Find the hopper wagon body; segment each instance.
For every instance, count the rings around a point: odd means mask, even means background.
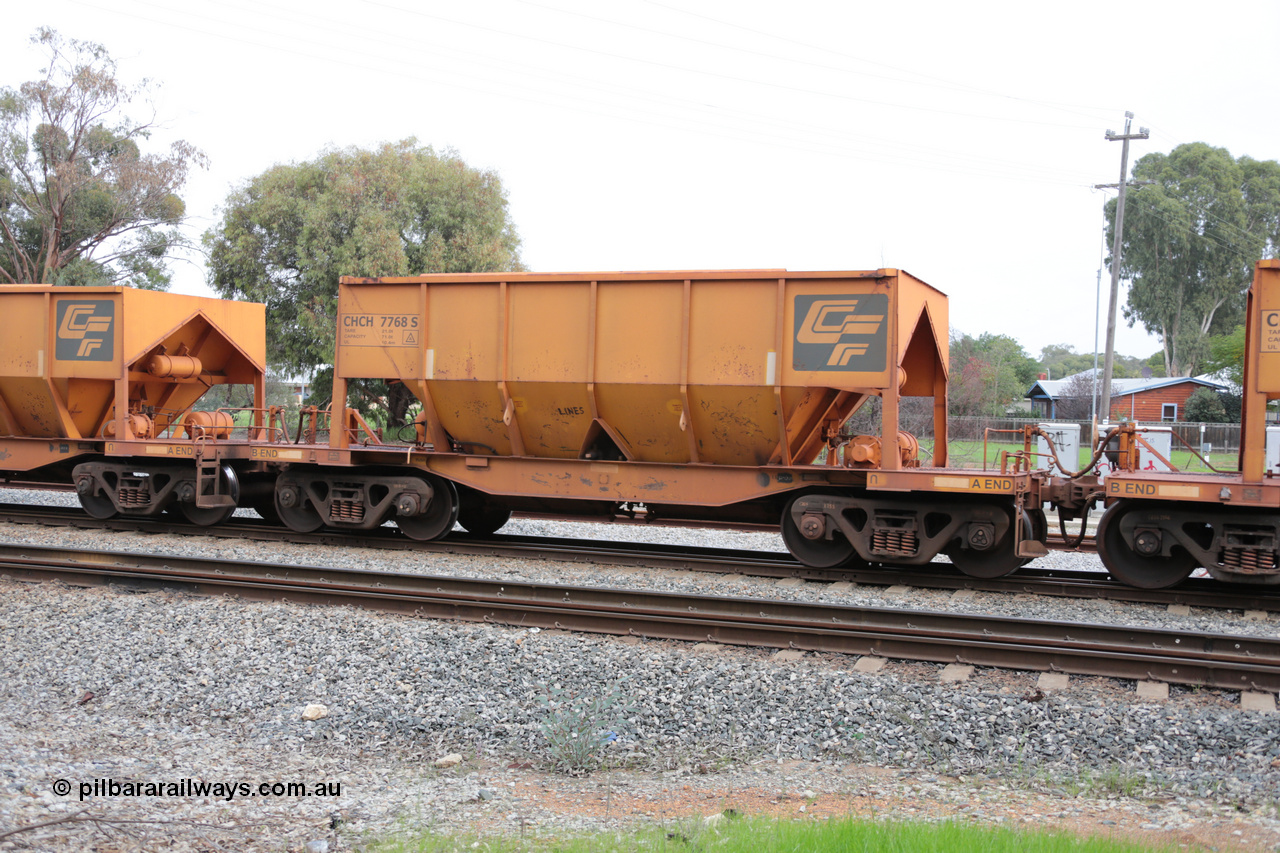
[[[455,511],[466,528],[483,533],[503,524],[512,510],[609,517],[640,512],[645,518],[781,524],[790,548],[807,563],[831,565],[859,559],[921,564],[948,547],[1013,560],[1017,503],[1030,487],[1026,474],[1000,478],[934,477],[945,468],[948,322],[946,295],[902,270],[884,270],[804,273],[775,270],[544,274],[448,274],[395,278],[342,278],[339,291],[334,400],[344,400],[349,380],[380,379],[404,384],[421,404],[417,447],[409,452],[363,443],[353,429],[332,430],[330,446],[345,463],[377,466],[405,460],[422,471],[426,487],[390,514],[409,534],[429,538],[450,529]],[[283,479],[283,519],[301,530],[335,522],[369,524],[388,515],[366,497],[402,487],[386,478],[376,483],[315,469],[290,471]],[[897,428],[903,396],[932,397],[936,441],[931,467],[921,467],[915,438]],[[839,433],[847,418],[873,397],[882,400],[881,433],[844,442]],[[928,509],[906,499],[910,491],[941,491]]]
[[[216,384],[250,385],[261,408],[265,365],[265,313],[262,305],[119,287],[56,287],[40,285],[0,285],[0,316],[5,332],[0,343],[0,470],[6,478],[76,484],[86,509],[101,516],[123,512],[151,516],[175,500],[195,519],[209,524],[230,514],[225,505],[239,497],[237,467],[248,467],[247,430],[241,435],[242,461],[230,446],[231,418],[194,410],[198,401]],[[214,440],[221,446],[208,454],[203,472],[196,460]]]

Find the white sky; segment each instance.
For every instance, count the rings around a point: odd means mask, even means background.
[[[327,146],[371,146],[412,136],[439,149],[454,147],[469,164],[501,173],[529,268],[540,271],[784,267],[793,270],[904,268],[949,294],[953,329],[1013,335],[1035,357],[1046,344],[1064,342],[1092,352],[1105,194],[1092,185],[1118,181],[1121,143],[1104,140],[1105,130],[1122,131],[1126,109],[1152,137],[1132,144],[1131,159],[1198,140],[1260,159],[1280,159],[1280,113],[1274,105],[1279,3],[1081,0],[1069,4],[738,0],[344,0],[208,0],[200,3],[135,0],[47,0],[8,6],[0,39],[0,86],[36,78],[44,55],[27,40],[41,24],[108,47],[124,80],[154,79],[161,142],[185,138],[209,154],[212,168],[195,174],[185,193],[194,238],[212,225],[229,190],[276,163],[310,160]],[[1117,351],[1144,357],[1158,350],[1158,340],[1120,322]],[[174,291],[208,294],[199,258],[178,266]]]

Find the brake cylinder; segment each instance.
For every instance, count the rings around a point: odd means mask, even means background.
[[[216,411],[196,411],[188,414],[183,420],[183,427],[188,438],[194,439],[200,437],[219,439],[229,438],[234,424],[232,416],[228,412]]]
[[[200,375],[203,370],[201,360],[194,356],[170,355],[158,354],[150,358],[147,364],[147,372],[157,378],[164,378],[181,380],[193,378]]]

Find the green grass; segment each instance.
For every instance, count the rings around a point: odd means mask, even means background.
[[[953,822],[935,823],[903,823],[845,819],[829,821],[776,820],[755,818],[721,821],[713,827],[697,820],[627,832],[605,831],[591,834],[519,835],[427,835],[378,843],[365,849],[371,853],[462,853],[475,850],[491,853],[642,853],[693,853],[797,853],[801,851],[835,851],[889,853],[1081,853],[1136,853],[1144,851],[1175,849],[1173,845],[1156,848],[1097,837],[1085,838],[1064,833],[974,826]]]
[[[948,467],[959,468],[983,468],[983,441],[950,441],[948,445],[949,454]],[[1188,450],[1174,448],[1170,460],[1180,470],[1195,472],[1211,472],[1208,468]],[[1022,452],[1022,444],[988,442],[986,449],[986,466],[990,469],[998,469],[1001,451]],[[1209,458],[1212,465],[1220,471],[1235,471],[1237,464],[1237,453],[1215,452]],[[932,440],[921,440],[921,457],[928,465],[932,449]],[[1086,448],[1081,448],[1077,465],[1082,467],[1090,461],[1091,451]],[[1033,468],[1047,467],[1048,459],[1043,457],[1033,457]]]
[[[1170,461],[1180,470],[1207,472],[1211,470],[1189,451],[1175,449],[1172,453]],[[1209,455],[1209,462],[1219,471],[1233,472],[1237,470],[1238,460],[1238,453],[1216,452]]]

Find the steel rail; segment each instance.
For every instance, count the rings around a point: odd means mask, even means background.
[[[1239,610],[1280,609],[1280,587],[1244,588],[1206,578],[1192,578],[1173,589],[1143,590],[1117,583],[1103,571],[1049,570],[1027,567],[1003,578],[981,579],[962,574],[944,562],[914,568],[877,567],[810,569],[782,553],[615,541],[590,541],[544,537],[500,535],[478,538],[456,533],[436,542],[411,540],[390,527],[361,532],[326,530],[304,535],[259,520],[238,518],[216,527],[203,527],[167,517],[94,519],[77,508],[0,505],[0,522],[63,525],[87,529],[140,530],[149,532],[327,545],[481,556],[502,556],[745,575],[758,577],[795,578],[819,582],[845,581],[859,584],[1054,596]]]
[[[0,545],[0,572],[16,580],[58,579],[73,585],[121,584],[136,588],[181,590],[201,595],[233,594],[242,598],[324,604],[349,604],[426,617],[648,637],[960,663],[1024,670],[1046,670],[1244,690],[1280,691],[1280,639],[922,611],[707,596],[234,561]]]
[[[549,521],[605,524],[626,527],[660,526],[693,529],[705,529],[778,533],[779,525],[705,522],[663,518],[658,520],[637,519],[622,517],[603,519],[597,516],[562,515],[547,513],[513,512],[512,518]],[[1087,533],[1078,546],[1068,546],[1065,539],[1060,532],[1049,530],[1046,536],[1046,545],[1051,550],[1069,551],[1079,553],[1098,553],[1094,535]],[[1072,534],[1071,538],[1076,539],[1076,534]]]

